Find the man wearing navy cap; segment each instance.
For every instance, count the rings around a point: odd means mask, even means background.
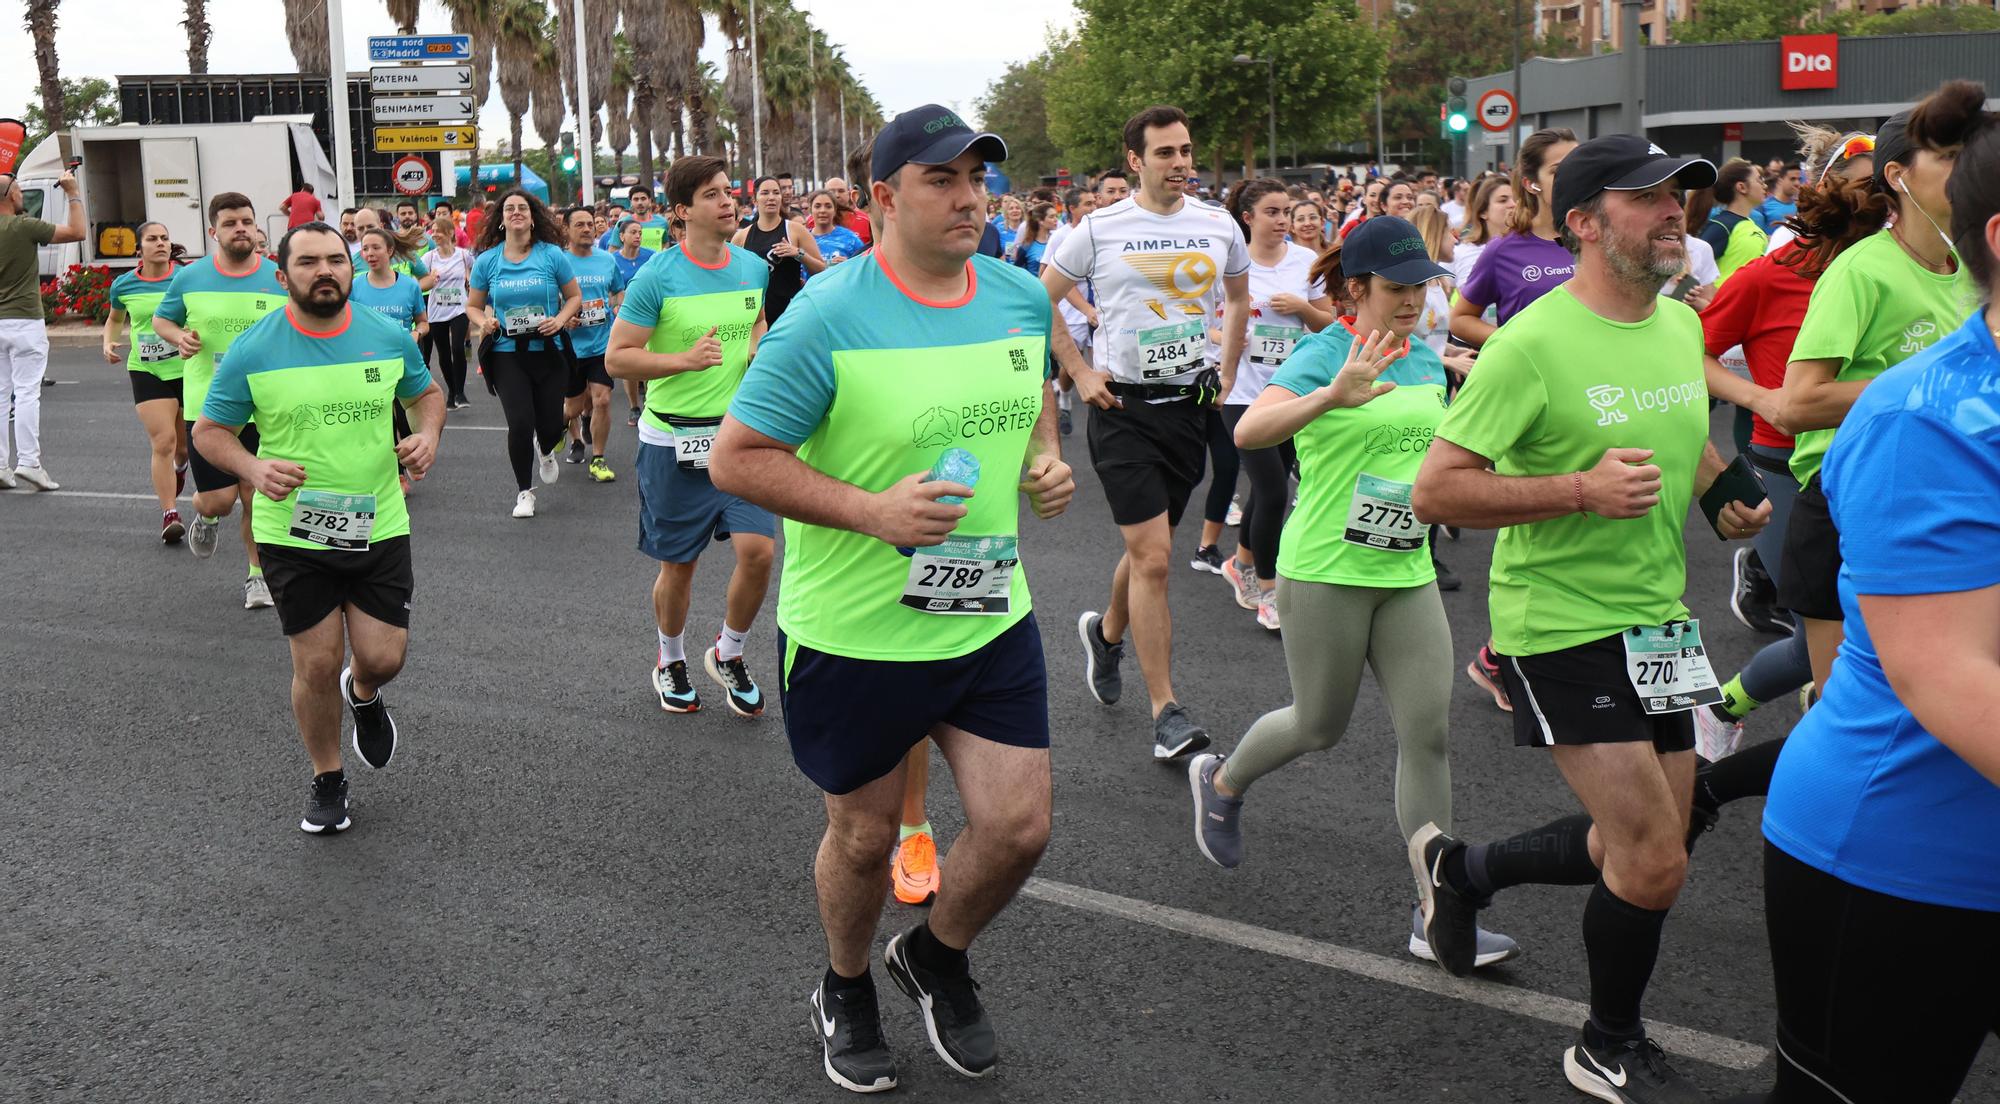
[[[976,252],[983,226],[985,163],[1007,156],[999,137],[974,132],[949,110],[929,104],[896,117],[873,139],[871,194],[878,219],[875,248],[809,282],[763,340],[716,439],[710,470],[715,484],[788,519],[778,615],[785,725],[796,764],[825,794],[828,822],[814,869],[830,964],[808,999],[830,1080],[856,1093],[894,1088],[896,1067],[882,1032],[868,958],[896,847],[910,750],[928,735],[950,764],[967,813],[927,921],[891,938],[882,957],[889,976],[917,1005],[932,1047],[952,1071],[979,1078],[998,1061],[994,1033],[969,973],[967,948],[1030,875],[1049,837],[1051,797],[1046,671],[1017,537],[1020,496],[1041,519],[1061,513],[1075,488],[1062,457],[1049,388],[1051,305],[1033,276]]]
[[[1706,1101],[1646,1036],[1639,1008],[1658,954],[1663,923],[1686,875],[1695,761],[1693,711],[1721,697],[1695,622],[1682,602],[1687,572],[1683,528],[1691,500],[1707,492],[1725,466],[1709,444],[1702,329],[1694,311],[1657,293],[1684,263],[1682,189],[1712,185],[1717,170],[1704,159],[1671,157],[1642,138],[1610,135],[1577,146],[1558,168],[1551,198],[1561,242],[1577,256],[1575,277],[1517,314],[1487,342],[1474,372],[1438,429],[1415,486],[1413,506],[1423,522],[1498,529],[1489,597],[1493,644],[1514,711],[1517,746],[1546,747],[1586,811],[1498,843],[1466,845],[1428,824],[1412,837],[1409,854],[1434,919],[1431,942],[1440,964],[1455,974],[1472,968],[1475,911],[1498,890],[1521,884],[1592,885],[1581,923],[1590,976],[1590,1014],[1563,1063],[1570,1084],[1602,1101],[1645,1103]],[[1763,527],[1770,507],[1729,502],[1712,515],[1720,537],[1746,540]]]

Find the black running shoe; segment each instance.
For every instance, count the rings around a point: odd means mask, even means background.
[[[386,707],[379,689],[372,700],[364,703],[355,701],[352,692],[352,667],[343,669],[339,680],[342,696],[354,718],[355,726],[352,736],[352,745],[357,755],[372,769],[381,769],[388,765],[398,746],[398,732],[396,724]]]
[[[894,1059],[883,1037],[879,1020],[879,1008],[872,982],[867,987],[846,991],[830,991],[823,980],[809,996],[811,1011],[810,1022],[823,1047],[825,1074],[836,1084],[854,1093],[885,1092],[898,1086]]]
[[[1196,549],[1189,566],[1195,570],[1216,575],[1223,575],[1223,556],[1216,545],[1201,545]]]
[[[1754,631],[1778,635],[1791,635],[1794,629],[1791,619],[1777,606],[1775,585],[1754,549],[1746,547],[1737,549],[1733,558],[1731,609],[1739,621]]]
[[[574,464],[581,464],[588,458],[588,451],[582,439],[578,437],[571,440],[565,458],[567,463]]]
[[[760,689],[748,671],[744,659],[740,656],[725,660],[719,658],[717,650],[712,647],[704,655],[704,667],[710,678],[725,689],[727,703],[731,711],[742,717],[756,717],[763,711],[764,701]]]
[[[1073,418],[1070,410],[1059,410],[1059,433],[1066,436],[1071,434],[1073,429]]]
[[[1124,649],[1124,641],[1113,644],[1104,643],[1100,630],[1102,618],[1101,614],[1087,611],[1080,616],[1078,624],[1079,636],[1086,653],[1086,680],[1093,697],[1104,705],[1116,704],[1122,693],[1122,679],[1119,669]]]
[[[1166,761],[1204,750],[1212,742],[1209,734],[1178,702],[1169,702],[1155,720],[1155,744],[1152,755],[1156,761]]]
[[[1477,904],[1461,892],[1443,875],[1444,860],[1451,852],[1465,846],[1432,823],[1427,823],[1412,836],[1408,846],[1409,859],[1419,884],[1421,920],[1425,939],[1441,967],[1454,976],[1468,976],[1475,968],[1477,952]]]
[[[897,987],[918,1005],[934,1050],[952,1069],[968,1077],[979,1077],[991,1070],[998,1060],[993,1030],[977,994],[978,986],[969,975],[950,977],[927,970],[912,960],[907,949],[915,927],[892,938],[884,950],[884,962]]]
[[[1711,1099],[1669,1066],[1660,1045],[1645,1037],[1591,1047],[1585,1034],[1564,1056],[1564,1073],[1574,1088],[1610,1104],[1704,1104]]]
[[[343,771],[331,771],[316,775],[311,781],[305,815],[300,824],[301,831],[311,834],[328,834],[337,833],[350,827],[348,785]]]

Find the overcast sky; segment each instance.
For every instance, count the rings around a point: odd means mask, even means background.
[[[931,17],[911,19],[920,10],[905,0],[795,0],[843,51],[850,64],[889,114],[926,102],[940,102],[971,114],[974,101],[1009,62],[1028,58],[1039,50],[1047,24],[1067,25],[1076,18],[1069,0],[1007,0],[1004,18],[969,19],[957,24]],[[186,62],[182,4],[168,0],[61,0],[58,45],[64,77],[184,73]],[[208,0],[213,34],[209,64],[212,73],[269,73],[295,70],[283,30],[282,0]],[[31,40],[14,17],[0,36],[0,116],[14,115],[39,98]],[[349,69],[367,69],[366,37],[394,33],[384,5],[374,0],[346,0],[343,8]],[[508,133],[496,89],[481,118],[482,145]],[[418,31],[446,34],[450,23],[440,7],[427,3]],[[703,55],[723,68],[723,41],[711,31]],[[21,11],[20,0],[0,0],[0,7]],[[524,144],[538,144],[529,126]]]

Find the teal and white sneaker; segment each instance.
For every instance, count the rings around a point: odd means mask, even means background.
[[[1478,927],[1476,931],[1476,946],[1473,968],[1482,968],[1509,960],[1519,954],[1518,943],[1510,937]],[[1428,962],[1437,961],[1423,932],[1421,905],[1413,905],[1412,930],[1408,945],[1409,954]]]
[[[682,660],[676,660],[662,667],[657,667],[652,676],[652,684],[657,694],[660,707],[664,711],[676,713],[691,713],[700,710],[700,701],[691,683],[686,662]]]
[[[727,703],[731,711],[741,717],[755,717],[761,714],[765,704],[760,689],[751,677],[741,656],[725,660],[719,659],[716,649],[712,647],[704,655],[704,664],[707,674],[727,692]]]

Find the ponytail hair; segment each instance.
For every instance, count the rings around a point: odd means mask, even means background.
[[[1521,143],[1512,180],[1516,206],[1510,217],[1509,229],[1512,233],[1531,234],[1536,214],[1552,199],[1529,187],[1545,166],[1550,148],[1565,142],[1574,143],[1578,139],[1570,128],[1546,128],[1535,132]]]
[[[1877,233],[1886,226],[1894,208],[1890,195],[1876,188],[1873,178],[1853,179],[1836,174],[1817,187],[1802,188],[1797,212],[1784,223],[1797,234],[1796,251],[1781,255],[1777,263],[1791,265],[1808,278],[1817,278],[1839,254],[1858,242]]]
[[[1278,180],[1267,178],[1255,178],[1241,182],[1232,190],[1228,202],[1229,213],[1234,217],[1247,243],[1250,234],[1246,215],[1262,197],[1275,193],[1288,193],[1286,186]]]
[[[1950,235],[1961,261],[1981,284],[1990,289],[1997,261],[1983,239],[1986,226],[2000,211],[2000,114],[1985,111],[1986,91],[1980,83],[1957,79],[1947,83],[1917,106],[1910,117],[1907,134],[1916,146],[1936,151],[1961,148],[1946,188],[1952,204]]]

